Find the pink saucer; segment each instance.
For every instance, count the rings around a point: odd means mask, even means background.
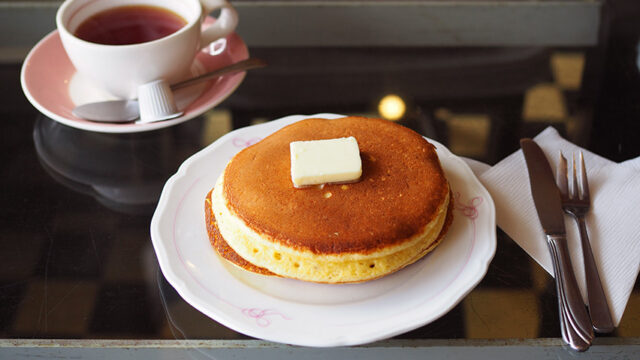
[[[72,116],[72,110],[77,104],[73,101],[70,87],[76,72],[63,47],[57,29],[42,39],[30,52],[24,61],[21,73],[22,88],[29,101],[41,112],[52,119],[69,126],[90,131],[110,133],[128,133],[148,131],[172,126],[193,118],[212,108],[224,100],[237,88],[244,78],[245,72],[226,75],[211,81],[192,97],[182,110],[185,114],[178,118],[165,121],[143,124],[134,123],[120,124],[96,123]],[[196,57],[194,67],[200,72],[210,71],[249,58],[248,49],[239,35],[234,33],[216,42],[216,49],[204,49]]]

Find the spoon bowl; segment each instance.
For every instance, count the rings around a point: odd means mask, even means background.
[[[88,120],[100,122],[115,123],[126,123],[134,121],[139,118],[140,113],[139,108],[139,104],[137,99],[131,99],[129,100],[116,100],[97,102],[84,104],[76,107],[72,112],[74,116]]]

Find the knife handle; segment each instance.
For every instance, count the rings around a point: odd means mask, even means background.
[[[569,344],[571,348],[580,352],[585,351],[590,347],[591,341],[588,342],[581,338],[575,327],[572,326],[568,318],[568,309],[564,308],[562,303],[559,307],[560,321],[562,336],[566,343]]]
[[[572,328],[585,343],[590,344],[594,336],[590,318],[587,312],[579,290],[571,262],[565,236],[563,235],[547,235],[547,240],[554,265],[555,278],[558,295],[558,299],[561,309],[561,320],[563,316],[567,319],[566,329]]]
[[[568,307],[567,309],[564,293],[564,288],[560,286],[561,282],[559,281],[555,281],[557,294],[558,294],[558,303],[561,333],[564,340],[572,349],[579,351],[585,351],[590,347],[590,343],[581,338],[575,327],[571,323],[568,317]],[[552,256],[553,261],[552,262],[555,274],[559,273],[558,265],[556,247],[549,244],[549,248]]]

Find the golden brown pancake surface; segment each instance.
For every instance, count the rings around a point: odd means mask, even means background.
[[[317,254],[369,253],[400,244],[419,232],[436,217],[437,211],[449,193],[449,188],[433,145],[427,142],[423,137],[409,129],[385,120],[350,117],[335,120],[309,119],[289,125],[237,154],[227,166],[223,190],[228,208],[251,228],[288,247]],[[354,136],[358,142],[361,154],[363,174],[357,183],[341,185],[329,184],[322,187],[295,188],[291,182],[289,143],[294,141],[327,139]]]

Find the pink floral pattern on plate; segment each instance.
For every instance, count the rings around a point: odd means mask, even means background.
[[[235,147],[241,148],[245,148],[254,144],[255,144],[261,140],[263,140],[259,137],[254,137],[247,139],[239,137],[235,137],[237,138],[233,138],[232,143]]]
[[[271,324],[271,320],[266,317],[273,316],[278,316],[286,320],[290,320],[290,318],[275,310],[270,309],[248,308],[243,308],[242,313],[247,316],[256,320],[257,325],[263,327],[267,327]]]
[[[481,196],[473,197],[470,201],[468,205],[463,205],[460,200],[460,193],[456,192],[454,195],[454,205],[455,209],[461,212],[465,216],[472,220],[476,220],[479,214],[478,211],[478,207],[482,204],[483,200]]]

